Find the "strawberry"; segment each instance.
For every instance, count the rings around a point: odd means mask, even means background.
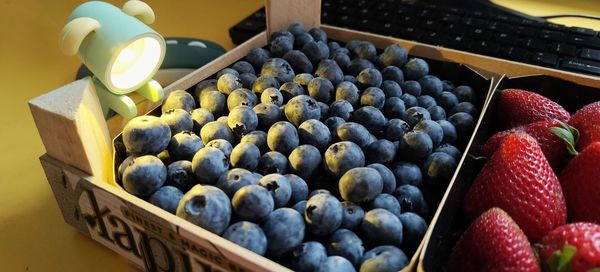
[[[465,197],[464,210],[467,217],[473,219],[485,211],[493,207],[499,207],[506,211],[518,224],[532,242],[538,241],[544,234],[566,222],[566,207],[559,181],[534,138],[523,132],[516,132],[508,135],[477,176]]]
[[[584,150],[571,160],[559,175],[559,179],[562,185],[570,217],[574,221],[583,221],[592,222],[600,224],[600,142],[594,142],[587,146]]]
[[[550,128],[555,127],[560,127],[561,125],[560,121],[556,120],[544,120],[516,127],[512,129],[498,132],[488,139],[488,140],[483,146],[481,150],[481,156],[490,157],[505,138],[508,135],[513,132],[520,131],[525,132],[536,139],[549,163],[553,166],[558,166],[563,162],[566,156],[567,150],[565,146],[565,142],[551,131]]]
[[[593,103],[589,104],[578,110],[571,118],[568,123],[579,130],[580,136],[579,140],[577,143],[577,149],[582,150],[591,143],[596,141],[600,141],[600,101]]]
[[[548,119],[556,119],[567,122],[571,115],[561,106],[555,102],[543,96],[533,92],[517,89],[505,89],[500,94],[498,100],[499,118],[505,127],[509,128]]]
[[[556,228],[544,236],[539,246],[539,255],[542,263],[548,267],[550,271],[568,271],[575,272],[600,271],[600,225],[589,223],[582,223],[580,222],[566,225]]]
[[[507,213],[501,209],[497,208],[492,208],[484,213],[475,220],[463,234],[454,247],[448,261],[448,271],[540,271],[540,268],[535,257],[534,252],[522,230],[519,227]]]

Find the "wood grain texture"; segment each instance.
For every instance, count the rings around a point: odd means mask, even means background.
[[[274,32],[279,31],[286,30],[288,26],[295,22],[299,22],[303,23],[306,30],[320,26],[321,2],[320,0],[266,0],[266,4],[267,32],[269,35]]]

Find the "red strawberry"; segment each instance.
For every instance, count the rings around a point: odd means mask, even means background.
[[[569,271],[576,272],[593,271],[594,268],[600,270],[600,226],[592,223],[574,223],[559,227],[549,233],[542,239],[539,252],[542,263],[547,265],[551,271]]]
[[[465,232],[454,247],[449,258],[448,267],[448,271],[540,271],[540,268],[535,257],[533,250],[523,232],[508,214],[499,208],[492,208],[477,218]]]
[[[586,147],[583,151],[570,161],[560,174],[559,178],[563,189],[568,208],[570,218],[574,221],[581,221],[592,222],[600,224],[600,142],[594,142]]]
[[[566,158],[567,149],[564,141],[553,133],[549,128],[556,127],[560,127],[561,125],[559,121],[555,120],[544,120],[520,126],[512,129],[499,132],[490,137],[481,150],[481,155],[487,157],[491,157],[494,152],[499,146],[506,136],[513,132],[520,131],[525,132],[536,139],[549,163],[553,166],[561,165],[561,162]]]
[[[548,119],[557,119],[565,122],[570,119],[570,114],[560,105],[545,97],[536,93],[528,91],[516,89],[505,89],[500,93],[498,100],[498,106],[500,115],[500,119],[507,128],[513,127]]]
[[[596,141],[600,141],[600,101],[587,105],[577,111],[571,118],[568,122],[570,125],[578,129],[580,134],[579,140],[577,143],[577,149],[582,150],[591,143]]]
[[[473,219],[485,211],[493,207],[499,207],[506,211],[518,224],[532,242],[538,241],[544,234],[566,222],[566,207],[559,181],[543,154],[536,140],[524,132],[516,132],[507,136],[500,146],[483,168],[471,186],[465,198],[464,211],[468,218]]]

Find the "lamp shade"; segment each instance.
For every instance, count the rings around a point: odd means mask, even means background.
[[[116,94],[125,94],[134,91],[147,83],[158,70],[164,58],[166,46],[163,37],[137,18],[110,4],[98,1],[84,3],[75,9],[69,17],[69,21],[77,24],[81,21],[92,21],[94,26],[92,31],[87,32],[77,50],[78,55],[93,74],[112,92]]]

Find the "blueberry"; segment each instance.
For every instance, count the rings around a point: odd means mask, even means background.
[[[311,81],[315,78],[313,76],[311,73],[313,72],[311,71],[307,73],[301,73],[299,74],[297,73],[293,80],[293,82],[298,84],[306,88],[310,82]]]
[[[227,106],[230,111],[238,106],[245,106],[254,107],[258,102],[258,98],[255,93],[254,93],[248,89],[241,88],[235,90],[231,92],[227,98]]]
[[[249,62],[245,61],[238,61],[231,66],[231,68],[235,70],[240,74],[247,73],[251,74],[255,74],[255,71],[253,67]]]
[[[454,88],[453,92],[456,96],[457,97],[459,102],[465,102],[476,103],[477,99],[475,91],[469,86],[463,85]]]
[[[316,42],[314,38],[308,33],[304,32],[296,36],[294,43],[294,47],[297,48],[302,48],[307,44],[311,42]]]
[[[411,185],[401,185],[395,190],[394,194],[397,198],[401,206],[401,210],[404,212],[412,212],[420,215],[421,216],[425,216],[428,211],[428,206],[424,199],[423,195],[421,191],[418,187]]]
[[[384,134],[386,139],[390,141],[400,141],[407,132],[410,131],[410,125],[404,121],[400,119],[390,119],[388,122],[387,126],[386,126]]]
[[[271,76],[261,75],[256,80],[252,86],[252,91],[259,94],[263,92],[265,89],[270,88],[274,88],[279,89],[280,85],[276,78]]]
[[[315,271],[321,263],[323,263],[327,258],[327,253],[325,247],[321,243],[313,241],[309,241],[301,244],[292,251],[291,256],[291,262],[290,264],[293,270],[304,272],[308,272]]]
[[[339,43],[334,41],[331,41],[327,43],[328,46],[331,52],[333,52],[335,50],[342,48],[340,44]]]
[[[230,111],[227,122],[229,128],[233,133],[235,135],[240,138],[245,134],[256,129],[258,125],[258,118],[256,114],[251,107],[242,105],[235,108]]]
[[[336,89],[335,94],[335,100],[347,100],[350,104],[354,106],[358,105],[360,95],[359,92],[358,88],[353,83],[345,81],[339,83]]]
[[[283,54],[283,59],[287,61],[290,65],[296,74],[297,73],[312,73],[313,71],[313,65],[308,58],[302,51],[296,50],[290,50],[292,51],[288,51],[284,56]]]
[[[315,72],[315,76],[325,78],[331,81],[333,85],[339,84],[343,79],[344,75],[342,70],[338,64],[335,60],[327,59],[322,59],[319,63],[317,68]]]
[[[341,99],[343,100],[338,100],[333,102],[330,106],[329,116],[333,117],[339,117],[343,119],[344,120],[348,120],[354,111],[352,104],[346,100]]]
[[[287,174],[285,175],[284,175],[288,180],[290,184],[291,190],[291,196],[289,202],[290,203],[296,203],[303,200],[307,200],[308,194],[308,188],[307,184],[304,179],[296,175],[292,174]]]
[[[342,52],[332,52],[330,55],[330,59],[334,60],[338,65],[341,68],[345,70],[346,70],[351,63],[351,61],[350,57],[346,54]]]
[[[416,97],[421,95],[422,91],[422,88],[419,82],[412,80],[407,80],[400,85],[404,93],[406,93]]]
[[[177,208],[176,215],[184,219],[209,231],[220,235],[225,230],[229,224],[231,216],[231,206],[230,201],[226,194],[216,187],[205,185],[196,185],[182,197]]]
[[[399,84],[392,80],[384,80],[381,85],[381,90],[382,90],[384,94],[384,98],[398,97],[399,98],[402,94],[402,90]]]
[[[225,74],[230,74],[239,77],[239,72],[237,70],[230,68],[224,68],[216,74],[216,77],[217,79],[221,77],[221,76]]]
[[[429,120],[422,120],[414,127],[413,131],[421,131],[426,133],[429,135],[435,149],[442,141],[444,136],[444,132],[442,127],[435,121]]]
[[[207,91],[201,93],[200,98],[200,107],[205,109],[212,113],[215,117],[220,116],[225,112],[226,101],[226,97],[221,93],[217,91]]]
[[[449,111],[454,108],[455,108],[458,103],[458,100],[454,94],[450,92],[445,91],[440,94],[437,98],[438,105],[442,106],[444,109]]]
[[[306,92],[303,87],[296,83],[290,82],[285,82],[279,89],[284,99],[284,103],[289,103],[289,100],[297,96],[306,94]]]
[[[229,95],[233,90],[244,87],[241,81],[236,75],[230,74],[224,74],[218,78],[217,84],[218,90],[222,93],[226,95]]]
[[[322,77],[316,77],[310,81],[307,87],[309,95],[318,101],[326,103],[330,102],[334,96],[334,87],[331,81],[326,78]]]
[[[178,188],[181,192],[186,192],[194,186],[197,182],[194,174],[192,170],[192,165],[191,161],[181,160],[170,163],[167,168],[167,178],[164,186],[170,186]]]
[[[376,163],[372,163],[374,164],[367,165],[367,167],[377,170],[381,177],[382,177],[383,185],[382,193],[393,193],[396,188],[396,179],[393,172],[386,166],[382,164]]]
[[[342,141],[348,141],[352,142],[356,144],[361,148],[365,148],[373,142],[370,134],[368,130],[362,125],[357,123],[351,122],[348,122],[341,124],[337,127],[336,132],[338,138]]]
[[[415,252],[422,240],[427,230],[427,224],[423,218],[416,214],[411,212],[405,212],[400,215],[399,218],[402,223],[403,227],[403,232],[404,242],[403,247],[410,253]]]
[[[278,257],[291,251],[303,242],[305,234],[305,225],[301,214],[290,208],[279,208],[271,213],[261,225],[262,228],[267,238],[268,243],[267,254],[274,257]]]
[[[128,154],[138,155],[153,154],[157,154],[166,149],[171,138],[171,132],[167,123],[166,123],[158,117],[152,116],[138,116],[131,119],[123,129],[123,142]]]
[[[461,143],[466,143],[469,139],[472,132],[475,126],[475,120],[471,114],[463,112],[458,112],[449,117],[448,121],[453,124],[456,130],[458,138]]]
[[[251,172],[245,169],[239,168],[233,168],[224,174],[220,176],[216,185],[220,189],[224,191],[228,196],[228,197],[233,198],[234,194],[240,189],[248,185],[257,185],[259,179]]]
[[[325,103],[319,101],[317,103],[320,109],[320,120],[321,120],[325,119],[329,117],[329,105]]]
[[[253,252],[262,256],[266,253],[267,247],[267,239],[264,233],[261,228],[257,225],[253,223],[245,221],[241,221],[231,225],[224,231],[223,236],[224,238]]]
[[[297,131],[295,127],[291,123],[284,121],[280,121],[273,124],[269,129],[267,136],[267,144],[271,150],[280,152],[284,154],[288,154],[295,148],[299,145],[299,139]]]
[[[259,160],[258,171],[264,175],[274,173],[282,174],[286,173],[287,169],[288,161],[287,157],[279,152],[275,151],[269,151],[271,152],[264,153]]]
[[[359,73],[357,77],[358,84],[360,88],[375,87],[380,87],[383,80],[381,73],[377,69],[373,68],[366,68]]]
[[[251,143],[258,147],[261,153],[261,154],[266,152],[268,151],[268,147],[266,141],[267,136],[266,132],[260,130],[256,130],[246,134],[241,138],[240,143]]]
[[[321,155],[318,149],[314,146],[305,144],[297,147],[291,152],[288,158],[290,171],[303,178],[309,178],[313,176],[321,163]]]
[[[196,103],[192,95],[187,92],[183,90],[174,90],[168,94],[163,103],[161,108],[162,112],[166,112],[167,110],[174,109],[182,109],[188,112],[192,111],[196,107]]]
[[[443,91],[448,91],[452,92],[454,90],[455,86],[453,82],[449,80],[442,80]]]
[[[354,272],[356,271],[351,262],[344,258],[345,257],[337,256],[330,256],[323,262],[322,262],[316,270],[313,271],[318,272],[327,272],[331,271],[342,272]]]
[[[429,112],[432,120],[436,121],[439,120],[445,120],[446,118],[446,111],[442,107],[435,105],[437,106],[432,106],[427,108],[427,109]]]
[[[308,196],[309,199],[314,196],[318,194],[326,194],[331,195],[331,192],[329,190],[325,189],[317,189],[312,191],[311,191]]]
[[[361,228],[366,237],[369,242],[374,245],[390,245],[401,246],[403,239],[403,227],[398,217],[385,209],[377,208],[366,213],[361,224]]]
[[[137,156],[133,155],[129,155],[131,156],[126,157],[120,164],[117,171],[117,180],[122,182],[122,180],[123,174],[125,170],[132,162]]]
[[[288,31],[294,35],[295,36],[297,36],[306,32],[304,25],[300,22],[294,22],[288,27]]]
[[[468,102],[461,102],[451,109],[450,113],[453,114],[460,112],[464,112],[469,114],[473,116],[476,116],[477,114],[477,108],[472,103]]]
[[[383,91],[379,88],[375,87],[369,87],[365,90],[364,90],[360,98],[360,105],[365,106],[372,106],[380,110],[382,110],[385,102],[386,96]]]
[[[402,99],[404,103],[406,108],[409,108],[414,107],[418,105],[417,98],[414,96],[408,93],[403,93],[400,98]]]
[[[402,84],[404,81],[404,75],[401,69],[395,66],[387,66],[381,71],[382,75],[384,81],[387,80],[395,81],[398,84]]]
[[[437,105],[436,100],[432,97],[428,95],[422,95],[418,97],[417,96],[417,100],[418,106],[426,109],[430,107],[435,106]]]
[[[307,200],[303,200],[296,202],[291,208],[295,210],[301,214],[303,214],[306,206]]]
[[[402,158],[418,162],[423,160],[428,157],[431,153],[433,149],[433,143],[430,136],[426,133],[422,131],[417,131],[413,130],[405,134],[400,142],[400,146],[398,152],[398,154],[402,155]]]
[[[393,161],[395,157],[396,153],[396,148],[394,144],[388,140],[384,139],[380,139],[375,141],[368,145],[365,151],[366,155],[366,163],[388,163]]]
[[[246,56],[246,61],[247,61],[252,64],[252,65],[256,70],[260,70],[263,65],[266,61],[272,57],[271,53],[269,51],[262,48],[252,48]]]
[[[186,160],[191,161],[193,157],[198,150],[204,146],[199,136],[190,131],[184,131],[174,135],[171,139],[168,146],[168,151],[171,158],[175,160]]]
[[[442,127],[444,133],[444,137],[442,141],[442,143],[454,144],[457,140],[457,133],[456,129],[453,124],[445,120],[437,120],[439,121],[435,121]]]
[[[233,147],[231,143],[223,139],[216,139],[211,141],[206,144],[206,147],[211,147],[219,149],[225,156],[227,158],[229,158],[231,154]]]
[[[293,125],[298,126],[303,122],[310,119],[320,119],[320,114],[321,112],[316,100],[310,96],[304,95],[298,95],[289,100],[289,101],[285,107],[284,112],[287,118]]]
[[[344,75],[343,81],[345,81],[349,82],[353,84],[357,84],[357,81],[355,77],[351,75]]]
[[[167,175],[167,169],[162,161],[156,157],[151,155],[146,155],[134,158],[132,162],[126,167],[123,173],[123,186],[126,191],[138,197],[146,197],[151,195],[165,183]]]
[[[193,110],[192,109],[191,114],[190,113],[193,123],[193,130],[196,134],[200,134],[200,131],[203,126],[209,122],[210,122],[215,120],[214,115],[209,111],[203,108],[198,108]]]
[[[390,212],[396,216],[400,216],[401,212],[401,208],[399,203],[398,201],[393,195],[385,193],[381,193],[383,194],[380,194],[371,201],[367,203],[367,205],[371,210],[374,209],[379,208],[384,209]]]
[[[363,244],[361,240],[355,233],[350,230],[346,229],[337,229],[329,238],[327,244],[327,251],[328,255],[333,256],[341,256],[345,258],[350,261],[353,265],[357,266],[360,262],[364,253],[364,249]]]
[[[273,39],[269,42],[270,47],[270,51],[271,51],[273,56],[276,57],[281,57],[287,52],[292,50],[294,45],[294,40],[284,36],[280,36]]]
[[[457,163],[460,160],[461,156],[462,155],[460,150],[454,146],[450,144],[443,144],[436,148],[434,152],[442,152],[447,154],[453,157]]]
[[[206,91],[218,91],[217,84],[217,80],[215,79],[207,79],[200,82],[194,87],[193,97],[198,99],[197,100],[199,103],[199,98],[202,93]]]
[[[434,152],[429,156],[425,162],[422,167],[422,172],[425,176],[425,180],[427,181],[435,187],[441,188],[445,188],[449,182],[457,166],[457,161],[450,155],[446,153],[442,152]]]
[[[387,122],[386,118],[381,111],[374,107],[370,106],[363,106],[354,112],[350,120],[354,122],[358,123],[364,126],[370,132],[374,134],[378,132],[383,129]]]
[[[396,44],[392,44],[385,48],[384,52],[379,56],[380,59],[384,65],[388,66],[392,65],[400,67],[406,63],[408,55],[406,48],[400,45]]]
[[[329,54],[329,49],[326,44],[320,41],[316,42],[312,41],[307,43],[302,47],[302,51],[314,65],[318,63],[322,60],[328,58]]]
[[[369,68],[373,69],[376,68],[374,64],[368,60],[366,59],[356,58],[351,61],[347,68],[347,74],[348,74],[352,76],[358,76],[360,72],[364,70]]]
[[[242,168],[247,169],[252,171],[255,170],[258,165],[259,160],[261,156],[260,151],[258,147],[251,143],[238,143],[233,149],[230,156],[231,166],[237,168]]]
[[[276,105],[271,103],[262,103],[255,106],[253,110],[256,114],[258,123],[257,127],[262,130],[268,130],[272,125],[281,120],[282,120],[284,115],[282,110]]]
[[[284,176],[280,174],[272,173],[265,176],[259,180],[259,184],[267,189],[270,193],[273,198],[274,202],[276,208],[285,206],[289,201],[291,197],[291,186],[288,179]]]
[[[233,210],[236,216],[243,220],[254,222],[262,222],[273,210],[275,206],[273,198],[269,190],[268,190],[262,186],[255,184],[250,184],[239,188],[233,195],[231,204],[232,203]]]
[[[339,185],[339,189],[341,196],[344,200],[355,202],[355,203],[367,201],[374,199],[377,195],[381,193],[383,188],[383,181],[378,171],[372,168],[364,167],[358,167],[349,170],[340,178]]]
[[[417,58],[412,58],[404,65],[403,70],[406,79],[413,80],[419,79],[428,74],[429,72],[429,67],[427,63],[423,59]]]
[[[421,107],[415,106],[416,107],[411,107],[406,110],[405,114],[405,118],[404,120],[412,127],[413,127],[418,123],[423,120],[431,120],[431,118],[430,114],[426,109]]]
[[[311,233],[317,236],[325,236],[335,231],[341,225],[343,212],[341,203],[333,196],[329,194],[316,194],[308,199],[304,214],[304,218]]]
[[[423,179],[420,167],[412,163],[404,162],[399,162],[394,165],[391,169],[394,175],[397,185],[398,186],[405,185],[409,185],[420,186]]]
[[[308,31],[308,33],[317,41],[321,41],[325,43],[327,43],[327,33],[321,29],[319,28],[313,28]]]
[[[342,124],[346,122],[343,118],[335,116],[331,116],[324,121],[324,123],[328,128],[330,132],[331,136],[332,142],[336,142],[340,139],[337,136],[337,127]],[[330,108],[330,113],[331,111],[331,106]]]
[[[271,58],[264,63],[261,69],[261,76],[268,76],[275,77],[279,83],[291,82],[294,76],[295,76],[294,72],[292,68],[287,61],[281,58]],[[268,87],[273,87],[272,85]]]
[[[391,118],[396,118],[400,119],[404,118],[404,114],[406,110],[405,104],[403,100],[401,98],[395,97],[391,97],[387,99],[386,99],[384,104],[383,111],[384,112],[386,117]]]
[[[329,130],[327,126],[321,122],[315,119],[310,119],[303,122],[298,128],[298,134],[300,143],[305,144],[311,145],[322,151],[326,149],[330,145],[331,139],[331,135]]]
[[[342,201],[343,215],[343,219],[340,228],[348,229],[352,230],[359,226],[363,218],[365,213],[361,206],[349,201]]]
[[[442,93],[443,89],[442,81],[438,78],[436,76],[430,75],[424,75],[424,76],[420,78],[418,82],[419,82],[422,88],[422,94],[431,96],[436,97]]]
[[[401,270],[408,265],[409,260],[403,251],[398,248],[394,246],[388,245],[382,245],[374,248],[368,251],[364,254],[360,268],[360,271],[366,272],[367,271],[394,272]]]
[[[182,109],[170,109],[163,113],[160,117],[169,127],[171,131],[171,136],[181,132],[186,131],[192,131],[193,127],[193,121],[189,113]]]
[[[205,184],[214,184],[218,181],[219,177],[227,171],[229,163],[224,153],[220,150],[216,148],[207,146],[201,149],[197,152],[193,158],[192,163],[192,169],[198,181]]]
[[[377,56],[376,48],[375,47],[371,42],[365,41],[360,41],[354,46],[348,47],[349,50],[355,55],[359,58],[364,59],[371,61],[374,61]]]
[[[295,40],[295,37],[291,32],[287,31],[278,31],[274,32],[270,35],[269,42],[272,41],[278,37],[282,37],[281,36],[288,38],[292,40]]]
[[[148,201],[152,204],[161,208],[162,209],[174,214],[176,213],[177,206],[183,195],[182,191],[175,187],[169,186],[164,186],[160,188],[149,197]]]
[[[266,88],[262,93],[260,99],[261,103],[272,104],[276,105],[277,106],[282,106],[284,101],[283,102],[283,97],[281,93],[278,89],[274,88]]]

